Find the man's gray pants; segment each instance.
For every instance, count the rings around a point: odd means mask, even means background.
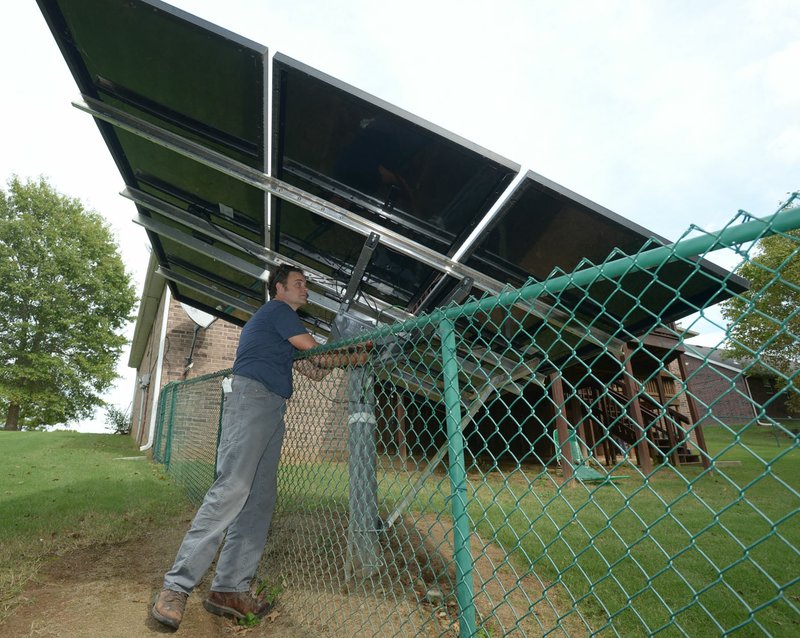
[[[225,535],[225,542],[219,557],[211,590],[227,592],[244,592],[248,590],[264,548],[277,496],[277,471],[285,426],[286,399],[269,391],[261,382],[234,375],[231,392],[225,394],[221,435],[217,453],[217,478],[207,493],[180,547],[174,565],[165,575],[164,588],[189,594],[200,581],[210,566]]]

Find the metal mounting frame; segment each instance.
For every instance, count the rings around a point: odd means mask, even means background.
[[[236,297],[227,294],[207,286],[164,267],[159,267],[156,271],[157,274],[169,280],[179,284],[184,285],[210,297],[214,298],[242,311],[251,314],[255,313],[259,308],[245,303]]]
[[[380,237],[377,233],[370,233],[361,250],[357,261],[353,269],[331,330],[331,338],[335,340],[354,336],[368,328],[364,323],[356,318],[351,311],[351,306],[358,291],[372,257],[379,243]]]
[[[503,284],[484,274],[446,257],[427,247],[338,206],[185,138],[83,94],[83,102],[73,102],[73,106],[97,118],[203,164],[241,181],[337,223],[359,234],[368,235],[373,232],[380,234],[380,243],[437,270],[460,278],[472,277],[477,287],[492,294],[498,294],[506,288]],[[586,339],[600,346],[622,347],[624,342],[593,327],[586,326],[584,330],[579,330],[569,325],[572,318],[569,314],[555,309],[539,299],[515,304],[523,310],[582,339]]]
[[[267,268],[283,263],[288,263],[306,271],[314,285],[322,290],[322,294],[309,290],[309,303],[335,313],[341,305],[333,298],[340,296],[336,282],[303,264],[246,239],[227,232],[214,224],[129,186],[120,194],[138,205],[180,223],[190,229],[200,232],[214,240],[239,250],[263,263],[265,267],[261,268],[248,261],[198,239],[178,229],[141,214],[135,216],[133,221],[150,231],[166,237],[212,258],[222,260],[232,268],[261,280],[266,284],[269,274]],[[383,317],[396,321],[411,319],[412,315],[379,299],[362,292],[364,303],[356,303],[357,312],[363,316],[370,316],[377,311],[376,322]]]

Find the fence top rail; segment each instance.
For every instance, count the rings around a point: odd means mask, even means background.
[[[162,391],[166,390],[175,386],[185,386],[200,383],[232,373],[232,368],[227,368],[222,370],[217,371],[189,379],[181,380],[174,380],[167,383],[162,387]]]
[[[748,220],[736,225],[730,224],[716,232],[703,231],[703,235],[679,240],[671,244],[643,250],[636,254],[613,259],[601,264],[579,269],[571,273],[551,277],[545,280],[462,304],[440,308],[428,314],[368,331],[355,337],[326,344],[300,354],[299,359],[335,348],[369,340],[377,340],[418,329],[438,325],[443,319],[453,320],[502,307],[509,307],[521,300],[530,301],[543,295],[554,295],[570,287],[577,287],[589,284],[601,277],[608,279],[619,279],[633,268],[652,269],[674,259],[691,259],[703,254],[748,243],[767,236],[800,228],[800,207],[788,208],[800,193],[794,192],[779,208],[774,214],[759,218],[740,210],[737,217]],[[691,226],[684,236],[698,228]]]

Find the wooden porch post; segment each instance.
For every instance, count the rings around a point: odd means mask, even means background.
[[[670,447],[672,451],[670,455],[670,459],[672,463],[676,467],[680,465],[680,459],[678,454],[675,427],[673,422],[667,415],[662,418],[666,428]],[[659,403],[668,415],[668,407],[666,404],[666,395],[663,382],[661,375],[656,373],[656,382],[659,398]]]
[[[630,401],[628,409],[628,415],[639,428],[641,435],[636,447],[639,464],[644,474],[649,475],[653,469],[653,465],[650,450],[650,445],[641,410],[638,398],[638,393],[634,387],[635,378],[633,374],[632,367],[629,356],[629,350],[627,346],[623,346],[620,356],[620,361],[624,367],[624,372],[622,380],[626,396]]]
[[[549,376],[551,398],[554,404],[556,423],[558,435],[558,442],[560,450],[560,464],[563,476],[565,482],[573,476],[574,461],[569,443],[569,429],[566,417],[566,409],[562,382],[560,377],[556,372]]]
[[[678,365],[682,380],[686,391],[686,395],[691,421],[691,425],[695,425],[694,429],[698,446],[701,450],[701,461],[704,469],[708,469],[711,464],[708,456],[708,452],[702,427],[698,422],[698,411],[694,398],[689,389],[687,378],[688,377],[685,365],[685,360],[682,353],[679,353],[677,357]]]

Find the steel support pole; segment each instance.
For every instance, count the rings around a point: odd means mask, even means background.
[[[378,535],[379,517],[377,499],[377,460],[375,404],[372,387],[373,379],[370,371],[363,367],[355,367],[348,372],[348,399],[350,411],[348,423],[349,483],[349,517],[347,562],[345,566],[346,577],[361,579],[370,577],[378,570],[380,563],[380,545]]]
[[[456,594],[459,612],[459,625],[461,638],[468,638],[476,635],[476,615],[474,603],[473,564],[470,548],[470,532],[467,508],[466,471],[465,462],[465,443],[461,424],[461,406],[458,375],[458,364],[456,356],[456,342],[453,320],[443,319],[439,326],[442,345],[442,351],[449,462],[449,474],[451,486],[451,493],[450,497],[454,530],[454,543],[456,570]]]

